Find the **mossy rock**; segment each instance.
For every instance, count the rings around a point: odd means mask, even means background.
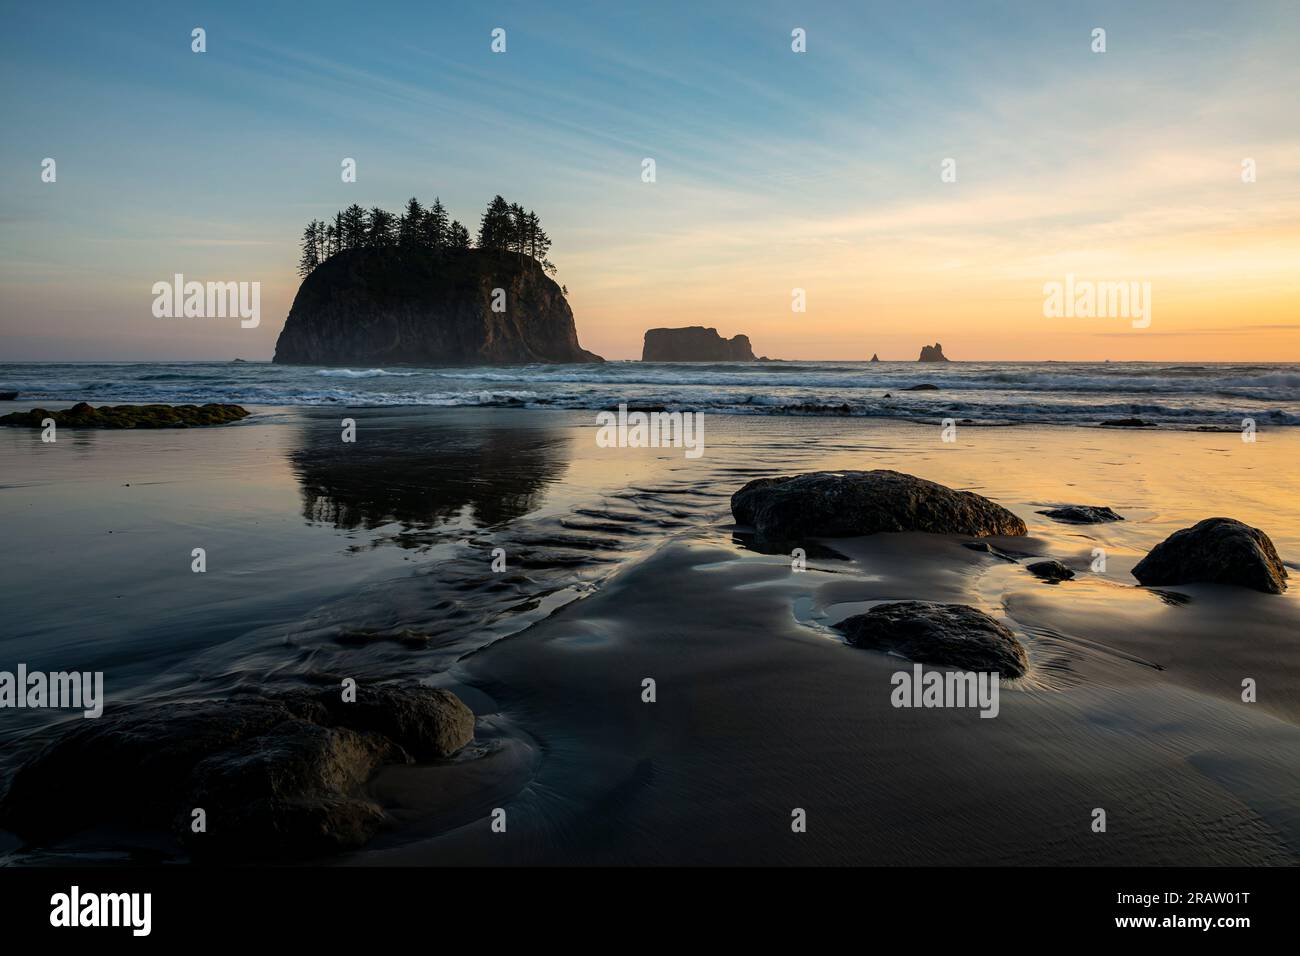
[[[239,405],[211,403],[202,405],[165,405],[161,404],[102,406],[97,408],[83,402],[61,411],[51,412],[42,408],[36,408],[27,413],[17,412],[0,417],[0,425],[22,427],[41,428],[45,419],[53,419],[57,427],[79,427],[121,429],[144,428],[185,428],[227,424],[247,417],[250,413]]]

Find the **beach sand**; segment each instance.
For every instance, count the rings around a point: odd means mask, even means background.
[[[593,414],[499,409],[257,409],[248,422],[211,431],[74,434],[54,449],[25,431],[0,434],[4,505],[15,562],[7,581],[5,659],[34,667],[104,669],[109,705],[307,683],[413,677],[456,691],[478,714],[475,745],[448,763],[383,769],[370,789],[399,824],[338,864],[618,863],[1093,864],[1293,864],[1300,861],[1300,605],[1298,595],[1300,434],[1277,428],[1245,444],[1238,434],[1032,426],[959,428],[956,443],[942,443],[938,426],[846,418],[707,416],[705,455],[691,461],[678,449],[597,448]],[[841,468],[892,468],[989,497],[1025,519],[1029,536],[990,541],[1011,552],[1057,558],[1076,570],[1075,580],[1046,585],[1015,562],[965,547],[968,537],[906,533],[821,541],[799,574],[786,554],[760,554],[729,516],[729,495],[752,477]],[[831,625],[878,602],[909,599],[970,604],[1007,623],[1029,650],[1028,675],[1002,683],[998,717],[984,720],[975,710],[893,708],[891,676],[908,662],[846,645]],[[1141,589],[1129,570],[1166,535],[1215,514],[1234,517],[1268,532],[1293,575],[1289,592],[1273,596],[1217,584]],[[1128,520],[1104,525],[1062,525],[1035,512],[1065,503],[1109,505]],[[50,717],[6,723],[1,767],[12,768]],[[209,572],[190,573],[190,548],[207,547]],[[358,420],[357,444],[338,442],[341,417]],[[99,836],[69,842],[72,853],[103,847]],[[1258,703],[1241,701],[1242,679],[1258,683]],[[489,569],[495,547],[505,549],[507,572]],[[1106,810],[1107,832],[1092,832],[1094,808]],[[806,811],[807,832],[791,831],[794,810]],[[656,702],[642,701],[644,679],[655,680]],[[494,809],[505,810],[506,832],[491,829]]]

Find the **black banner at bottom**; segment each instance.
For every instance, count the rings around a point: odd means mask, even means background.
[[[234,868],[83,868],[11,868],[0,870],[0,924],[7,940],[43,937],[96,942],[109,940],[311,942],[428,931],[439,922],[464,931],[477,924],[494,936],[578,928],[589,921],[625,921],[635,935],[726,921],[728,933],[767,932],[774,924],[812,919],[820,932],[837,923],[881,923],[883,929],[914,918],[929,937],[967,937],[976,929],[1055,931],[1070,939],[1094,936],[1185,939],[1195,935],[1227,943],[1255,930],[1278,932],[1294,918],[1285,912],[1294,888],[1294,872],[1282,869],[667,869],[526,869]]]

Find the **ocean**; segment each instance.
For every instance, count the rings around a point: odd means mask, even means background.
[[[1089,425],[1108,419],[1136,417],[1166,427],[1239,429],[1248,417],[1259,427],[1300,425],[1300,364],[1057,363],[957,362],[946,364],[891,362],[650,363],[617,361],[601,364],[418,368],[325,368],[252,362],[104,363],[0,363],[0,391],[19,391],[19,405],[47,401],[194,403],[217,402],[275,406],[430,407],[486,406],[601,410],[623,404],[734,414],[862,416],[933,422],[948,418],[984,424],[1025,423]]]

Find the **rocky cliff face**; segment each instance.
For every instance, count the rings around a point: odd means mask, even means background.
[[[714,328],[694,326],[679,328],[660,328],[648,330],[645,335],[642,362],[756,361],[748,337],[742,334],[729,339],[722,338]]]
[[[922,347],[918,361],[938,361],[945,362],[950,360],[943,354],[940,342],[932,346],[927,345]]]
[[[357,249],[340,252],[319,266],[303,281],[277,343],[274,362],[282,364],[363,365],[419,364],[424,365],[561,363],[599,362],[603,359],[579,347],[572,313],[559,287],[530,256],[494,250],[469,250],[436,256],[427,251]],[[504,289],[505,312],[493,312],[494,290]]]

